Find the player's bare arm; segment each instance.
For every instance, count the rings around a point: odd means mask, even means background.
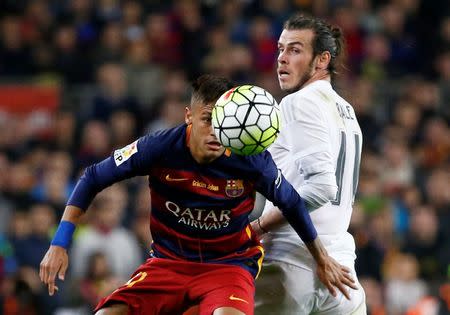
[[[347,299],[350,300],[350,296],[346,286],[356,290],[358,289],[352,276],[350,269],[338,263],[330,256],[328,254],[325,248],[318,237],[316,239],[310,242],[304,242],[317,264],[317,270],[316,272],[318,277],[321,281],[335,298],[337,294],[335,288],[338,288]]]
[[[48,292],[51,297],[58,289],[55,283],[57,274],[59,280],[64,280],[68,265],[68,259],[67,248],[70,243],[72,234],[75,227],[84,213],[82,209],[74,206],[68,205],[65,209],[62,219],[54,240],[41,262],[39,274],[41,281],[48,286]]]
[[[266,212],[257,219],[251,222],[251,225],[255,233],[259,236],[261,236],[267,232],[273,230],[277,228],[286,222],[286,220],[281,212],[278,208],[273,208]]]

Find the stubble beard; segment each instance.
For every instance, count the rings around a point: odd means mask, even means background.
[[[298,84],[291,88],[288,88],[284,89],[280,86],[283,91],[290,94],[295,92],[301,89],[307,81],[309,81],[313,75],[312,70],[313,72],[313,61],[312,59],[308,66],[308,70],[304,73],[300,79]]]

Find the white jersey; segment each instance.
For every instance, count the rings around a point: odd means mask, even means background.
[[[329,82],[321,80],[311,83],[298,91],[287,96],[281,101],[282,127],[279,137],[269,150],[274,160],[286,178],[308,203],[310,208],[316,208],[314,200],[323,200],[318,208],[310,212],[312,220],[322,241],[330,255],[339,261],[355,261],[355,247],[353,237],[347,232],[352,212],[352,206],[357,187],[362,144],[362,134],[352,106],[335,92]],[[271,232],[264,241],[267,251],[267,259],[281,261],[310,269],[315,265],[307,249],[294,230],[287,224],[276,230]],[[333,188],[331,198],[319,198],[326,195],[322,190],[329,190]],[[272,204],[266,202],[265,211],[271,208]]]

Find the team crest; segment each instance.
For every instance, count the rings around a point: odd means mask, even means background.
[[[232,197],[237,197],[241,196],[244,192],[244,187],[243,180],[227,180],[227,183],[225,188],[225,192],[227,196]]]

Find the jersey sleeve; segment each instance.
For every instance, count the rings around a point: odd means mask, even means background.
[[[298,97],[290,100],[294,102],[292,107],[293,120],[283,128],[286,143],[288,143],[296,170],[298,174],[303,176],[305,180],[298,190],[300,194],[307,202],[310,209],[318,208],[332,199],[334,199],[337,189],[335,174],[335,168],[331,152],[329,126],[318,103],[311,98],[303,97]]]
[[[157,135],[153,136],[147,135],[124,147],[113,152],[111,156],[100,162],[87,167],[77,183],[66,205],[73,205],[85,210],[96,195],[105,188],[119,181],[136,176],[147,175],[151,166],[161,155],[163,148],[162,142]]]
[[[280,209],[286,219],[305,243],[313,240],[317,237],[317,232],[311,220],[309,213],[306,208],[304,200],[300,196],[293,187],[284,177],[280,170],[278,170],[269,152],[265,152],[257,156],[259,157],[258,163],[259,175],[255,185],[256,190],[262,194],[276,206]]]

